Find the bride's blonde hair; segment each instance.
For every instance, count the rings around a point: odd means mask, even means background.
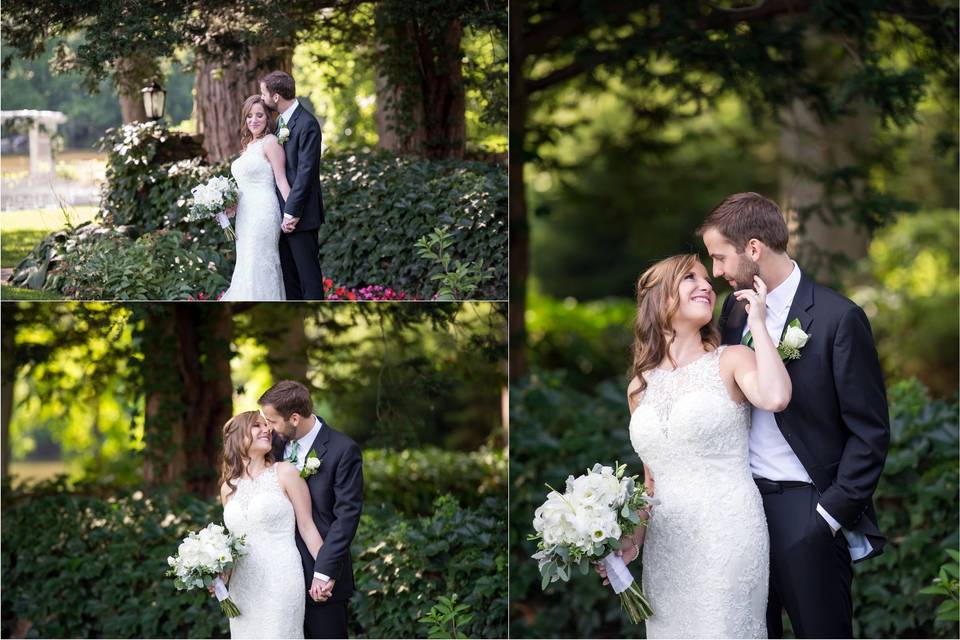
[[[236,491],[236,480],[242,477],[250,460],[248,450],[253,441],[251,433],[253,425],[260,416],[260,411],[248,411],[236,415],[226,422],[223,428],[223,453],[220,478],[220,486],[225,484],[229,487],[228,497]],[[265,462],[269,465],[274,459],[272,451],[268,451],[265,455]]]
[[[632,347],[633,361],[628,374],[631,380],[636,377],[640,385],[631,393],[631,397],[645,391],[647,384],[643,374],[659,365],[666,358],[676,367],[676,363],[668,351],[676,336],[676,332],[671,323],[679,308],[679,289],[682,279],[700,260],[696,254],[682,254],[663,259],[646,270],[637,281],[637,310],[634,331],[635,338]],[[712,319],[700,329],[701,339],[708,352],[716,349],[720,343],[719,332]]]
[[[252,95],[245,100],[240,119],[240,126],[239,131],[241,139],[241,146],[245,149],[248,144],[254,140],[254,136],[247,126],[246,119],[255,104],[259,104],[263,107],[266,117],[266,125],[261,137],[275,132],[276,122],[271,118],[270,111],[260,95]]]

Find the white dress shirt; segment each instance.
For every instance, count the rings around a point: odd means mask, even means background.
[[[752,406],[751,430],[749,436],[749,457],[752,476],[775,481],[799,481],[813,484],[811,478],[779,429],[773,413]],[[767,294],[765,325],[775,344],[779,344],[801,277],[800,269],[794,260],[792,271],[785,281]],[[841,529],[848,542],[851,559],[856,560],[869,554],[873,547],[861,532],[845,530],[818,502],[816,509],[835,533]],[[743,335],[749,330],[745,325]]]
[[[285,126],[289,129],[289,124],[292,117],[294,113],[299,105],[299,101],[295,98],[293,102],[283,113],[279,114]]]
[[[322,421],[313,414],[314,425],[308,433],[295,441],[298,443],[297,460],[295,464],[298,470],[302,471],[305,464],[306,458],[323,426]],[[289,459],[293,444],[293,440],[286,442],[284,450],[284,460]],[[315,571],[314,577],[324,581],[330,581],[329,576]]]

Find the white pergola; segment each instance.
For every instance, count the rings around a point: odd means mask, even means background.
[[[0,111],[0,123],[10,119],[27,119],[31,121],[31,127],[29,131],[29,174],[31,179],[48,176],[54,172],[54,164],[52,154],[51,138],[58,125],[66,121],[66,117],[64,113],[58,111],[40,110],[12,110],[10,111]]]

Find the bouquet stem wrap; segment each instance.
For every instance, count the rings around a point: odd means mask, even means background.
[[[229,617],[235,617],[240,615],[240,611],[232,600],[230,599],[228,590],[222,579],[219,576],[214,579],[214,586],[215,594],[221,606],[222,611]]]
[[[616,555],[616,552],[612,552],[603,558],[602,563],[607,573],[607,577],[615,593],[619,595],[622,607],[625,609],[631,620],[635,624],[652,616],[652,610],[644,595],[637,587],[633,576],[620,556]]]

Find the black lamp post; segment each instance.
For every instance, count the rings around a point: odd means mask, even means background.
[[[142,89],[145,111],[147,118],[151,120],[158,120],[162,118],[164,114],[165,100],[166,92],[158,82],[154,81],[148,86]]]

